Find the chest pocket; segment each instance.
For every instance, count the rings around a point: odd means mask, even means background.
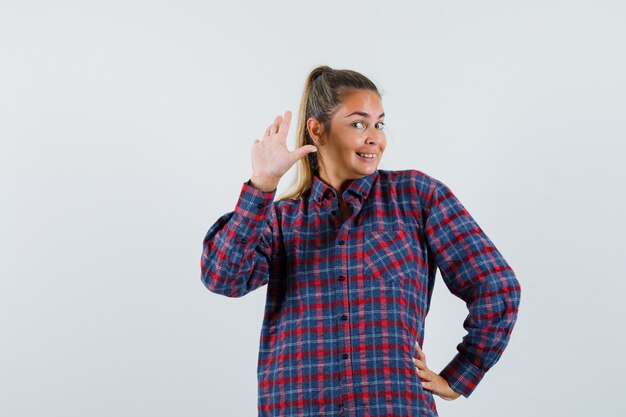
[[[363,272],[365,275],[366,279],[383,279],[388,282],[394,281],[404,278],[412,278],[417,275],[416,254],[417,247],[412,235],[406,231],[401,229],[393,229],[391,230],[380,230],[368,232],[363,235],[362,258]]]

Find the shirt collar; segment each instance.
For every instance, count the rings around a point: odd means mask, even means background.
[[[344,200],[349,200],[351,195],[361,200],[365,199],[369,194],[373,185],[379,176],[378,170],[375,170],[372,174],[356,179],[352,180],[344,192],[342,196]],[[316,175],[314,175],[312,180],[311,191],[311,196],[315,201],[319,203],[330,197],[331,198],[336,195],[335,190],[324,182]]]

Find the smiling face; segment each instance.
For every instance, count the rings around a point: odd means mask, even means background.
[[[384,131],[384,112],[380,96],[375,92],[367,90],[356,90],[347,94],[343,99],[342,105],[337,109],[330,121],[330,131],[325,133],[321,130],[321,126],[315,119],[309,119],[308,125],[310,134],[318,145],[319,171],[321,179],[337,190],[341,190],[346,181],[363,177],[371,174],[376,170],[386,146],[386,137]]]

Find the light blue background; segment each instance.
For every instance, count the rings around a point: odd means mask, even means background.
[[[624,153],[626,102],[626,60],[624,52],[626,6],[621,1],[315,1],[127,1],[57,1],[0,2],[0,416],[43,416],[256,416],[256,364],[266,288],[236,300],[209,293],[200,282],[201,242],[207,230],[220,215],[233,209],[242,184],[250,176],[250,146],[277,114],[297,109],[305,76],[317,64],[359,70],[373,79],[383,92],[389,143],[381,169],[419,169],[443,181],[453,190],[514,268],[524,288],[520,316],[508,349],[469,399],[437,403],[441,416],[618,416],[626,407],[623,391],[624,359]],[[438,280],[427,325],[425,349],[430,367],[438,372],[451,358],[463,334],[464,305]]]

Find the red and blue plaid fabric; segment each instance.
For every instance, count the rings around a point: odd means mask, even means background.
[[[437,268],[450,291],[466,302],[469,314],[463,324],[468,333],[457,347],[458,353],[440,373],[456,391],[468,397],[488,370],[497,362],[506,346],[516,319],[520,297],[520,286],[513,271],[491,241],[448,187],[440,181],[418,170],[402,171],[377,170],[374,174],[352,181],[341,196],[352,208],[352,215],[342,223],[335,191],[315,176],[310,189],[299,199],[274,202],[275,192],[263,192],[245,183],[234,211],[223,216],[209,229],[204,242],[201,264],[201,280],[210,291],[230,297],[240,297],[263,285],[268,285],[264,318],[260,336],[258,367],[258,416],[352,416],[437,416],[433,393],[423,388],[411,359],[416,356],[415,342],[422,346],[425,320],[428,311]]]

